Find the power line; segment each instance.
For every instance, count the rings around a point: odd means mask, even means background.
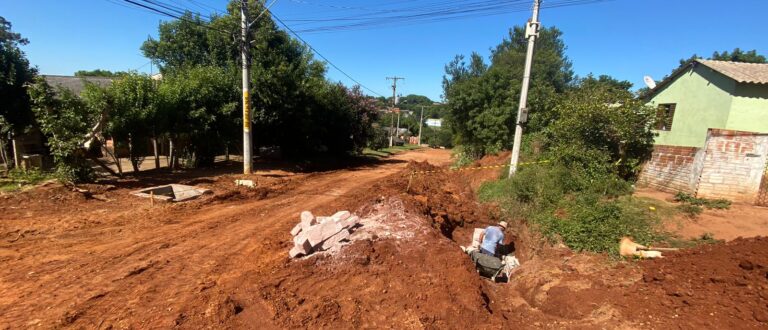
[[[330,65],[359,86],[378,96],[384,97],[383,95],[364,85],[343,70],[318,51],[310,44],[272,12],[270,11],[271,16],[279,22],[298,39],[302,42],[312,51]],[[232,33],[219,29],[210,26],[197,21],[190,20],[182,16],[176,15],[162,9],[157,8],[137,2],[140,1],[152,3],[152,0],[121,0],[123,1],[148,10],[152,12],[198,25],[210,29],[225,33],[232,36]],[[199,15],[199,14],[186,9],[186,12]]]
[[[369,91],[377,96],[384,97],[383,95],[369,88],[358,81],[344,71],[332,62],[318,51],[310,44],[278,17],[271,11],[271,16],[281,24],[285,28],[289,31],[298,39],[303,42],[306,46],[330,65],[352,81],[358,85]]]
[[[369,13],[338,17],[327,18],[310,18],[285,20],[289,22],[299,22],[294,25],[314,25],[314,26],[296,30],[302,33],[313,33],[352,30],[361,30],[384,26],[390,26],[395,25],[399,26],[448,21],[507,14],[513,12],[521,12],[530,10],[530,5],[524,0],[474,1],[451,1],[435,2],[414,7],[382,9],[376,9],[360,7],[343,7],[312,3],[302,0],[291,0],[295,2],[319,6],[343,8],[347,10],[356,10],[375,11],[375,13]],[[551,0],[543,3],[542,8],[555,8],[591,4],[616,0]],[[332,22],[346,22],[346,24],[324,24]]]
[[[182,15],[174,14],[166,10],[151,6],[152,2],[151,0],[122,0],[122,1],[142,8],[154,13],[169,17],[190,23],[212,30],[224,33],[228,36],[232,36],[235,32],[232,32],[216,28],[204,23],[210,23],[206,21],[201,22],[194,20],[189,19],[185,16],[188,12],[190,15],[194,15],[199,18],[203,16],[199,13],[188,10],[189,9],[185,10],[183,15]],[[145,3],[142,3],[136,1],[141,1]]]

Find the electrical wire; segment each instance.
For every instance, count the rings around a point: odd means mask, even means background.
[[[270,11],[271,16],[279,22],[298,39],[312,51],[330,65],[352,81],[363,88],[376,95],[384,97],[383,95],[364,85],[343,70],[319,52],[310,44],[297,33]],[[201,24],[201,22],[193,21],[172,13],[165,10],[154,7],[148,4],[155,4],[156,0],[121,0],[123,1],[145,9],[158,14],[185,21],[220,32],[229,33],[226,31],[214,28],[206,24]],[[195,13],[185,8],[184,14],[189,13],[195,14],[199,16],[199,13]],[[270,6],[276,2],[278,0],[274,0]],[[269,11],[267,7],[264,12]],[[139,1],[146,3],[144,4],[137,1]],[[172,10],[173,12],[177,12],[176,10]]]
[[[352,81],[363,88],[376,95],[381,97],[385,97],[379,93],[364,85],[348,74],[332,62],[318,51],[289,26],[273,13],[270,15],[276,20],[286,29],[290,32],[298,39],[302,42],[311,50],[330,65]]]

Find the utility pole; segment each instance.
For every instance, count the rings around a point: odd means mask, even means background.
[[[418,143],[420,147],[422,143],[422,136],[423,118],[424,107],[422,104],[421,109],[421,111],[419,128]]]
[[[518,164],[524,124],[527,120],[528,113],[527,104],[527,98],[534,50],[535,40],[538,35],[540,23],[538,20],[539,16],[539,11],[541,0],[534,0],[532,19],[527,23],[526,30],[526,36],[528,39],[526,58],[518,111],[516,119],[516,125],[513,148],[510,162],[509,177],[511,177],[516,173]]]
[[[243,111],[243,174],[252,174],[252,143],[251,120],[251,115],[249,89],[249,63],[250,57],[249,53],[250,47],[248,29],[249,28],[247,10],[248,0],[241,0],[241,39],[242,75],[242,89]]]
[[[393,100],[392,98],[393,106],[393,111],[397,104],[397,98],[396,94],[397,82],[399,80],[403,80],[406,78],[400,77],[395,76],[393,77],[386,77],[387,80],[393,80],[393,86],[392,84],[393,94]],[[392,114],[390,126],[390,132],[389,147],[393,147],[393,140],[395,132],[393,132],[393,128],[392,126],[394,119],[394,114]],[[398,113],[398,124],[399,122],[399,111]]]

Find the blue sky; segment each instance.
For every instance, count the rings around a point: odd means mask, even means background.
[[[602,3],[542,10],[540,19],[545,26],[556,26],[563,31],[569,57],[577,74],[606,74],[633,82],[636,88],[643,86],[642,75],[650,75],[658,80],[676,67],[679,59],[688,57],[694,53],[708,57],[714,50],[756,49],[763,54],[768,54],[768,21],[764,18],[768,10],[768,0],[616,0]],[[398,94],[423,94],[437,101],[442,93],[441,84],[444,65],[457,54],[468,54],[475,50],[485,55],[506,36],[511,26],[523,24],[531,14],[527,12],[512,12],[495,16],[417,25],[390,26],[367,30],[303,34],[304,39],[351,76],[378,93],[390,96],[391,90],[385,77],[395,75],[407,77],[398,86]],[[31,41],[24,48],[31,62],[44,74],[70,75],[81,69],[137,70],[148,73],[152,68],[141,54],[139,46],[149,35],[156,36],[158,22],[167,18],[140,10],[118,5],[122,0],[37,0],[33,5],[27,0],[0,0],[0,14],[13,23],[13,28]],[[347,16],[351,12],[317,5],[376,7],[387,1],[315,0],[279,0],[273,7],[274,14],[285,20]],[[224,10],[226,0],[167,0],[201,12],[200,3]],[[329,68],[329,77],[349,85],[354,84],[333,68]]]

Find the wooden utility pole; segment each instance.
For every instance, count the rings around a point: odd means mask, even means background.
[[[399,80],[403,80],[406,78],[400,77],[395,76],[393,77],[386,77],[387,80],[393,80],[392,90],[393,89],[392,108],[394,111],[394,109],[397,105],[397,95],[396,97],[397,81]],[[389,147],[393,147],[393,139],[395,134],[396,134],[393,130],[394,113],[393,115],[392,113],[390,128],[390,132]],[[399,112],[398,114],[398,124],[399,122]]]
[[[509,177],[513,176],[517,170],[523,131],[523,126],[527,119],[528,114],[527,103],[527,97],[529,86],[532,63],[535,41],[538,34],[540,23],[538,20],[539,16],[539,11],[541,0],[534,0],[532,19],[527,23],[526,30],[526,36],[528,39],[526,58],[518,111],[516,119],[516,125],[513,148],[510,162]]]
[[[418,144],[421,145],[422,143],[422,136],[423,118],[424,107],[422,104],[421,109],[420,122],[419,127]]]
[[[243,174],[252,174],[252,143],[251,120],[251,115],[249,89],[249,67],[250,57],[249,53],[250,47],[248,30],[249,26],[247,19],[247,12],[248,0],[241,0],[241,40],[242,76],[242,90],[243,112]]]

